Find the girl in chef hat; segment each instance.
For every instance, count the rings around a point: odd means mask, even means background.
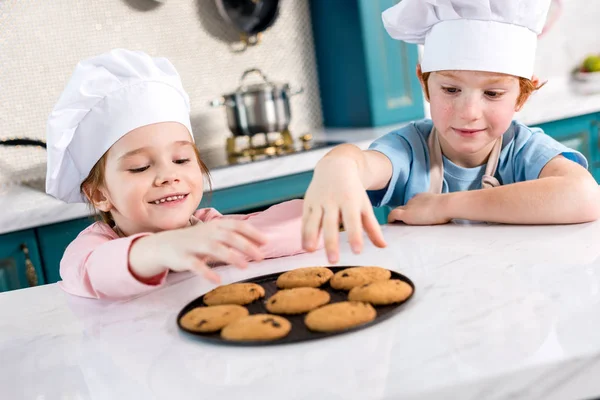
[[[382,247],[386,245],[371,206],[391,206],[389,221],[401,221],[413,225],[443,224],[455,219],[520,224],[559,224],[591,221],[600,217],[600,202],[598,186],[587,170],[587,161],[580,153],[562,145],[536,128],[531,128],[513,120],[514,113],[521,108],[531,93],[540,87],[533,73],[537,36],[543,28],[550,0],[403,0],[383,13],[383,25],[393,38],[424,45],[424,52],[417,73],[431,108],[431,119],[413,122],[378,139],[365,152],[350,144],[339,146],[326,155],[318,164],[305,198],[303,218],[303,247],[311,251],[316,248],[318,234],[322,229],[330,263],[338,260],[338,225],[342,219],[352,250],[361,251],[363,228],[375,245]]]
[[[94,223],[82,232],[66,249],[60,267],[62,289],[75,295],[100,298],[116,298],[134,295],[153,289],[163,284],[169,271],[192,270],[218,283],[218,275],[206,266],[211,261],[223,262],[244,268],[249,260],[283,256],[301,252],[301,201],[293,201],[274,206],[264,212],[247,215],[223,216],[213,209],[197,209],[203,195],[203,181],[209,174],[195,147],[190,122],[190,104],[175,68],[167,59],[151,57],[141,52],[118,49],[80,62],[49,118],[47,126],[48,163],[46,185],[46,192],[66,202],[89,202],[99,211],[103,221]]]

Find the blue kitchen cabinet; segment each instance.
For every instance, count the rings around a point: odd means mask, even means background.
[[[208,207],[213,207],[223,214],[241,213],[245,213],[252,210],[262,209],[274,204],[297,198],[303,198],[304,195],[312,178],[312,171],[290,175],[283,177],[260,181],[234,187],[217,190],[210,194],[205,194],[200,205],[201,208]]]
[[[599,183],[600,181],[600,154],[598,129],[600,118],[600,113],[594,113],[561,120],[554,121],[538,125],[544,132],[565,145],[580,152],[585,156],[589,163],[589,169]]]
[[[29,229],[5,234],[0,236],[0,292],[3,292],[40,285],[46,283],[38,250],[36,235],[34,229]]]
[[[311,17],[324,124],[328,127],[359,127],[388,125],[418,119],[424,116],[422,91],[415,72],[418,59],[417,46],[390,38],[383,26],[381,15],[382,11],[396,4],[398,0],[310,0]]]
[[[205,195],[201,203],[201,207],[212,207],[224,214],[239,213],[245,213],[266,208],[271,205],[293,199],[303,198],[312,178],[313,171],[297,174],[287,176],[224,189],[216,191],[210,195]],[[389,211],[388,207],[374,208],[375,214],[380,224],[386,224]]]
[[[595,178],[598,183],[600,183],[600,113],[595,113],[597,114],[593,114],[592,129],[592,142],[591,146],[592,152],[594,156],[590,162],[590,169]]]
[[[48,225],[36,228],[38,240],[39,249],[43,262],[45,276],[47,283],[54,283],[60,280],[59,269],[60,261],[67,246],[76,238],[79,233],[94,222],[93,217],[87,217],[79,219]]]

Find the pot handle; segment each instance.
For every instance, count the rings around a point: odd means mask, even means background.
[[[214,99],[208,103],[212,107],[219,107],[225,105],[225,101],[224,97],[220,97],[220,98]]]
[[[258,73],[264,81],[265,83],[269,83],[269,81],[266,76],[260,69],[256,68],[252,68],[245,71],[244,72],[241,77],[240,81],[240,85],[243,85],[243,82],[245,78],[249,75],[253,73]]]
[[[299,87],[295,89],[290,88],[288,93],[289,97],[291,97],[300,94],[304,92],[304,88],[303,87]]]

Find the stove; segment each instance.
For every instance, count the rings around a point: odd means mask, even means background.
[[[332,147],[341,143],[332,141],[314,141],[311,134],[304,134],[295,140],[288,130],[280,133],[258,134],[251,136],[227,137],[226,147],[220,147],[204,149],[199,149],[201,158],[209,170],[213,170],[230,166],[262,161],[285,156],[328,147]]]

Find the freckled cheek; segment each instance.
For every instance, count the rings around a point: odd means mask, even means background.
[[[448,123],[453,115],[454,109],[452,102],[446,101],[438,101],[438,99],[432,99],[431,108],[430,107],[432,117],[440,128]]]
[[[489,125],[503,132],[507,129],[511,122],[514,117],[514,110],[509,103],[503,104],[498,107],[494,107],[487,112],[486,115]]]

